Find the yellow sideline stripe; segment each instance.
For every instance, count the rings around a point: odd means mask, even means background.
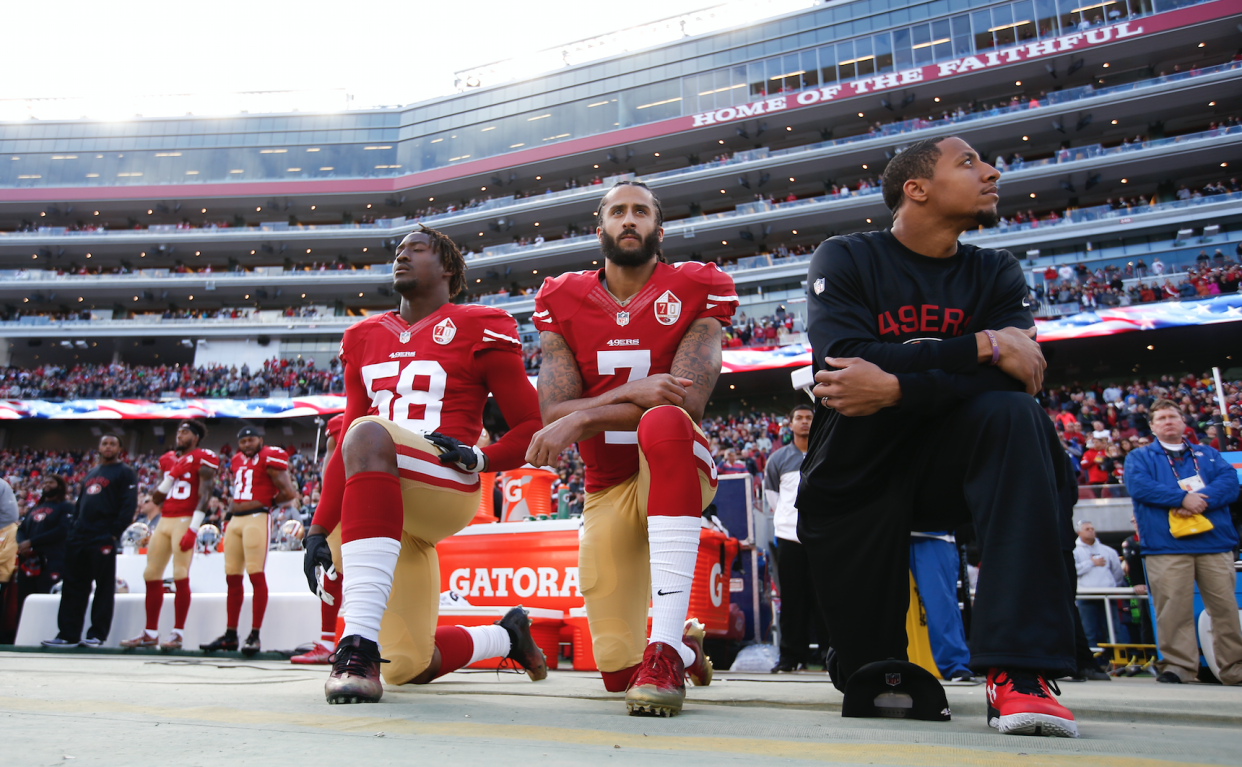
[[[1015,765],[1031,767],[1210,767],[1127,755],[1075,754],[1023,754],[962,747],[919,744],[806,743],[791,741],[721,737],[668,736],[634,734],[532,725],[511,725],[488,723],[426,723],[394,718],[337,715],[338,707],[319,715],[266,711],[249,711],[219,707],[205,707],[174,709],[120,703],[113,701],[48,701],[0,696],[0,709],[22,714],[43,713],[67,714],[90,713],[121,713],[145,716],[162,721],[176,720],[250,726],[287,725],[352,734],[401,734],[476,739],[503,739],[552,743],[574,746],[710,753],[747,754],[761,757],[799,759],[839,763],[870,763],[932,767]],[[1038,750],[1039,740],[1023,739],[1023,744]]]

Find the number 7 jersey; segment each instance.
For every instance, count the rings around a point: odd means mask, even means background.
[[[728,326],[739,301],[731,278],[712,264],[686,262],[675,265],[659,263],[645,286],[622,306],[601,284],[602,270],[574,272],[546,279],[537,296],[533,320],[536,330],[561,334],[573,352],[583,382],[582,398],[596,397],[627,382],[670,371],[678,346],[693,322],[709,316]],[[637,432],[608,431],[581,442],[578,447],[586,467],[586,491],[595,492],[616,484],[638,472]]]

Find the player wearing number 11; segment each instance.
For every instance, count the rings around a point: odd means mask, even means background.
[[[597,210],[599,239],[606,267],[547,279],[537,297],[533,321],[541,335],[542,361],[538,387],[544,427],[533,439],[526,459],[534,466],[553,465],[561,451],[576,441],[585,464],[586,498],[578,566],[596,660],[608,691],[625,691],[629,713],[671,716],[680,712],[685,698],[684,675],[700,686],[710,682],[712,666],[702,650],[703,628],[693,619],[686,621],[698,548],[701,513],[715,495],[716,469],[699,425],[721,368],[721,336],[738,303],[731,278],[709,263],[667,264],[659,250],[663,234],[660,200],[641,182],[622,181],[606,192]],[[647,636],[648,603],[652,606],[650,642]]]
[[[264,569],[270,536],[270,507],[290,502],[296,503],[299,493],[293,488],[288,469],[289,456],[282,448],[264,445],[263,438],[253,426],[245,426],[238,432],[238,451],[231,460],[232,491],[224,537],[224,568],[227,588],[225,633],[211,642],[199,646],[204,651],[236,651],[239,647],[237,629],[244,598],[242,573],[248,574],[252,587],[252,628],[240,650],[246,655],[254,655],[261,650],[260,632],[268,599],[268,591]]]
[[[326,537],[340,522],[342,564],[348,575],[343,585],[344,630],[324,692],[329,703],[377,702],[381,697],[380,664],[385,682],[422,684],[480,659],[502,656],[516,660],[534,680],[546,676],[546,661],[530,636],[530,619],[518,606],[495,626],[437,628],[440,580],[435,544],[468,525],[479,505],[480,472],[510,470],[522,465],[530,437],[539,426],[537,397],[525,374],[516,321],[502,309],[449,303],[464,288],[465,263],[455,244],[441,233],[423,227],[402,239],[393,262],[393,288],[401,297],[400,310],[368,317],[345,332],[340,351],[347,397],[342,445],[329,460],[321,501],[305,541],[308,585],[323,598],[329,591],[325,581],[337,578]],[[487,448],[476,448],[489,391],[511,430]]]

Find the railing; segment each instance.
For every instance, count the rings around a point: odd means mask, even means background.
[[[1076,599],[1086,601],[1104,601],[1104,610],[1110,644],[1116,644],[1116,634],[1114,626],[1112,603],[1131,599],[1148,600],[1150,596],[1146,593],[1139,593],[1132,587],[1107,587],[1081,588],[1076,591]]]
[[[1164,76],[1106,88],[1096,88],[1090,85],[1048,94],[1043,99],[935,120],[915,119],[889,124],[874,132],[773,151],[762,149],[736,153],[727,160],[702,163],[688,167],[644,175],[643,181],[652,184],[711,169],[798,155],[875,139],[911,134],[916,132],[1025,112],[1038,108],[1159,86],[1167,83],[1211,75],[1242,68],[1242,61],[1230,62],[1169,76]],[[411,219],[399,218],[383,220],[368,224],[315,225],[291,225],[286,222],[269,222],[258,225],[260,230],[281,231],[332,231],[385,230],[421,223],[451,224],[453,218],[491,210],[497,211],[538,200],[564,199],[579,196],[596,197],[600,185],[589,185],[571,189],[554,191],[517,198],[510,195],[452,211]],[[136,230],[71,231],[60,227],[42,227],[35,233],[0,233],[0,237],[22,237],[43,239],[49,236],[65,236],[132,235]],[[156,232],[165,235],[189,231],[194,232],[222,233],[250,230],[230,227],[207,227],[203,229],[175,229]],[[618,174],[604,179],[604,187],[619,178],[634,178],[633,174]],[[1049,160],[1024,163],[1019,169],[1049,164]]]

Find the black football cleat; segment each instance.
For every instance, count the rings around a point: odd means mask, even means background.
[[[379,664],[388,662],[380,657],[379,647],[375,642],[355,634],[341,638],[332,656],[332,669],[329,679],[325,684],[325,696],[328,704],[376,703],[382,698],[383,686],[380,676]]]
[[[260,633],[258,629],[252,629],[241,648],[241,652],[248,657],[255,655],[261,650]]]
[[[207,652],[227,651],[234,652],[238,650],[239,646],[238,638],[235,631],[226,630],[224,634],[207,644],[200,644],[200,650]]]
[[[511,643],[510,651],[506,658],[515,662],[523,668],[532,681],[539,681],[546,678],[548,672],[545,655],[535,642],[530,630],[532,622],[525,610],[519,605],[507,612],[495,625],[501,626],[507,630]]]

